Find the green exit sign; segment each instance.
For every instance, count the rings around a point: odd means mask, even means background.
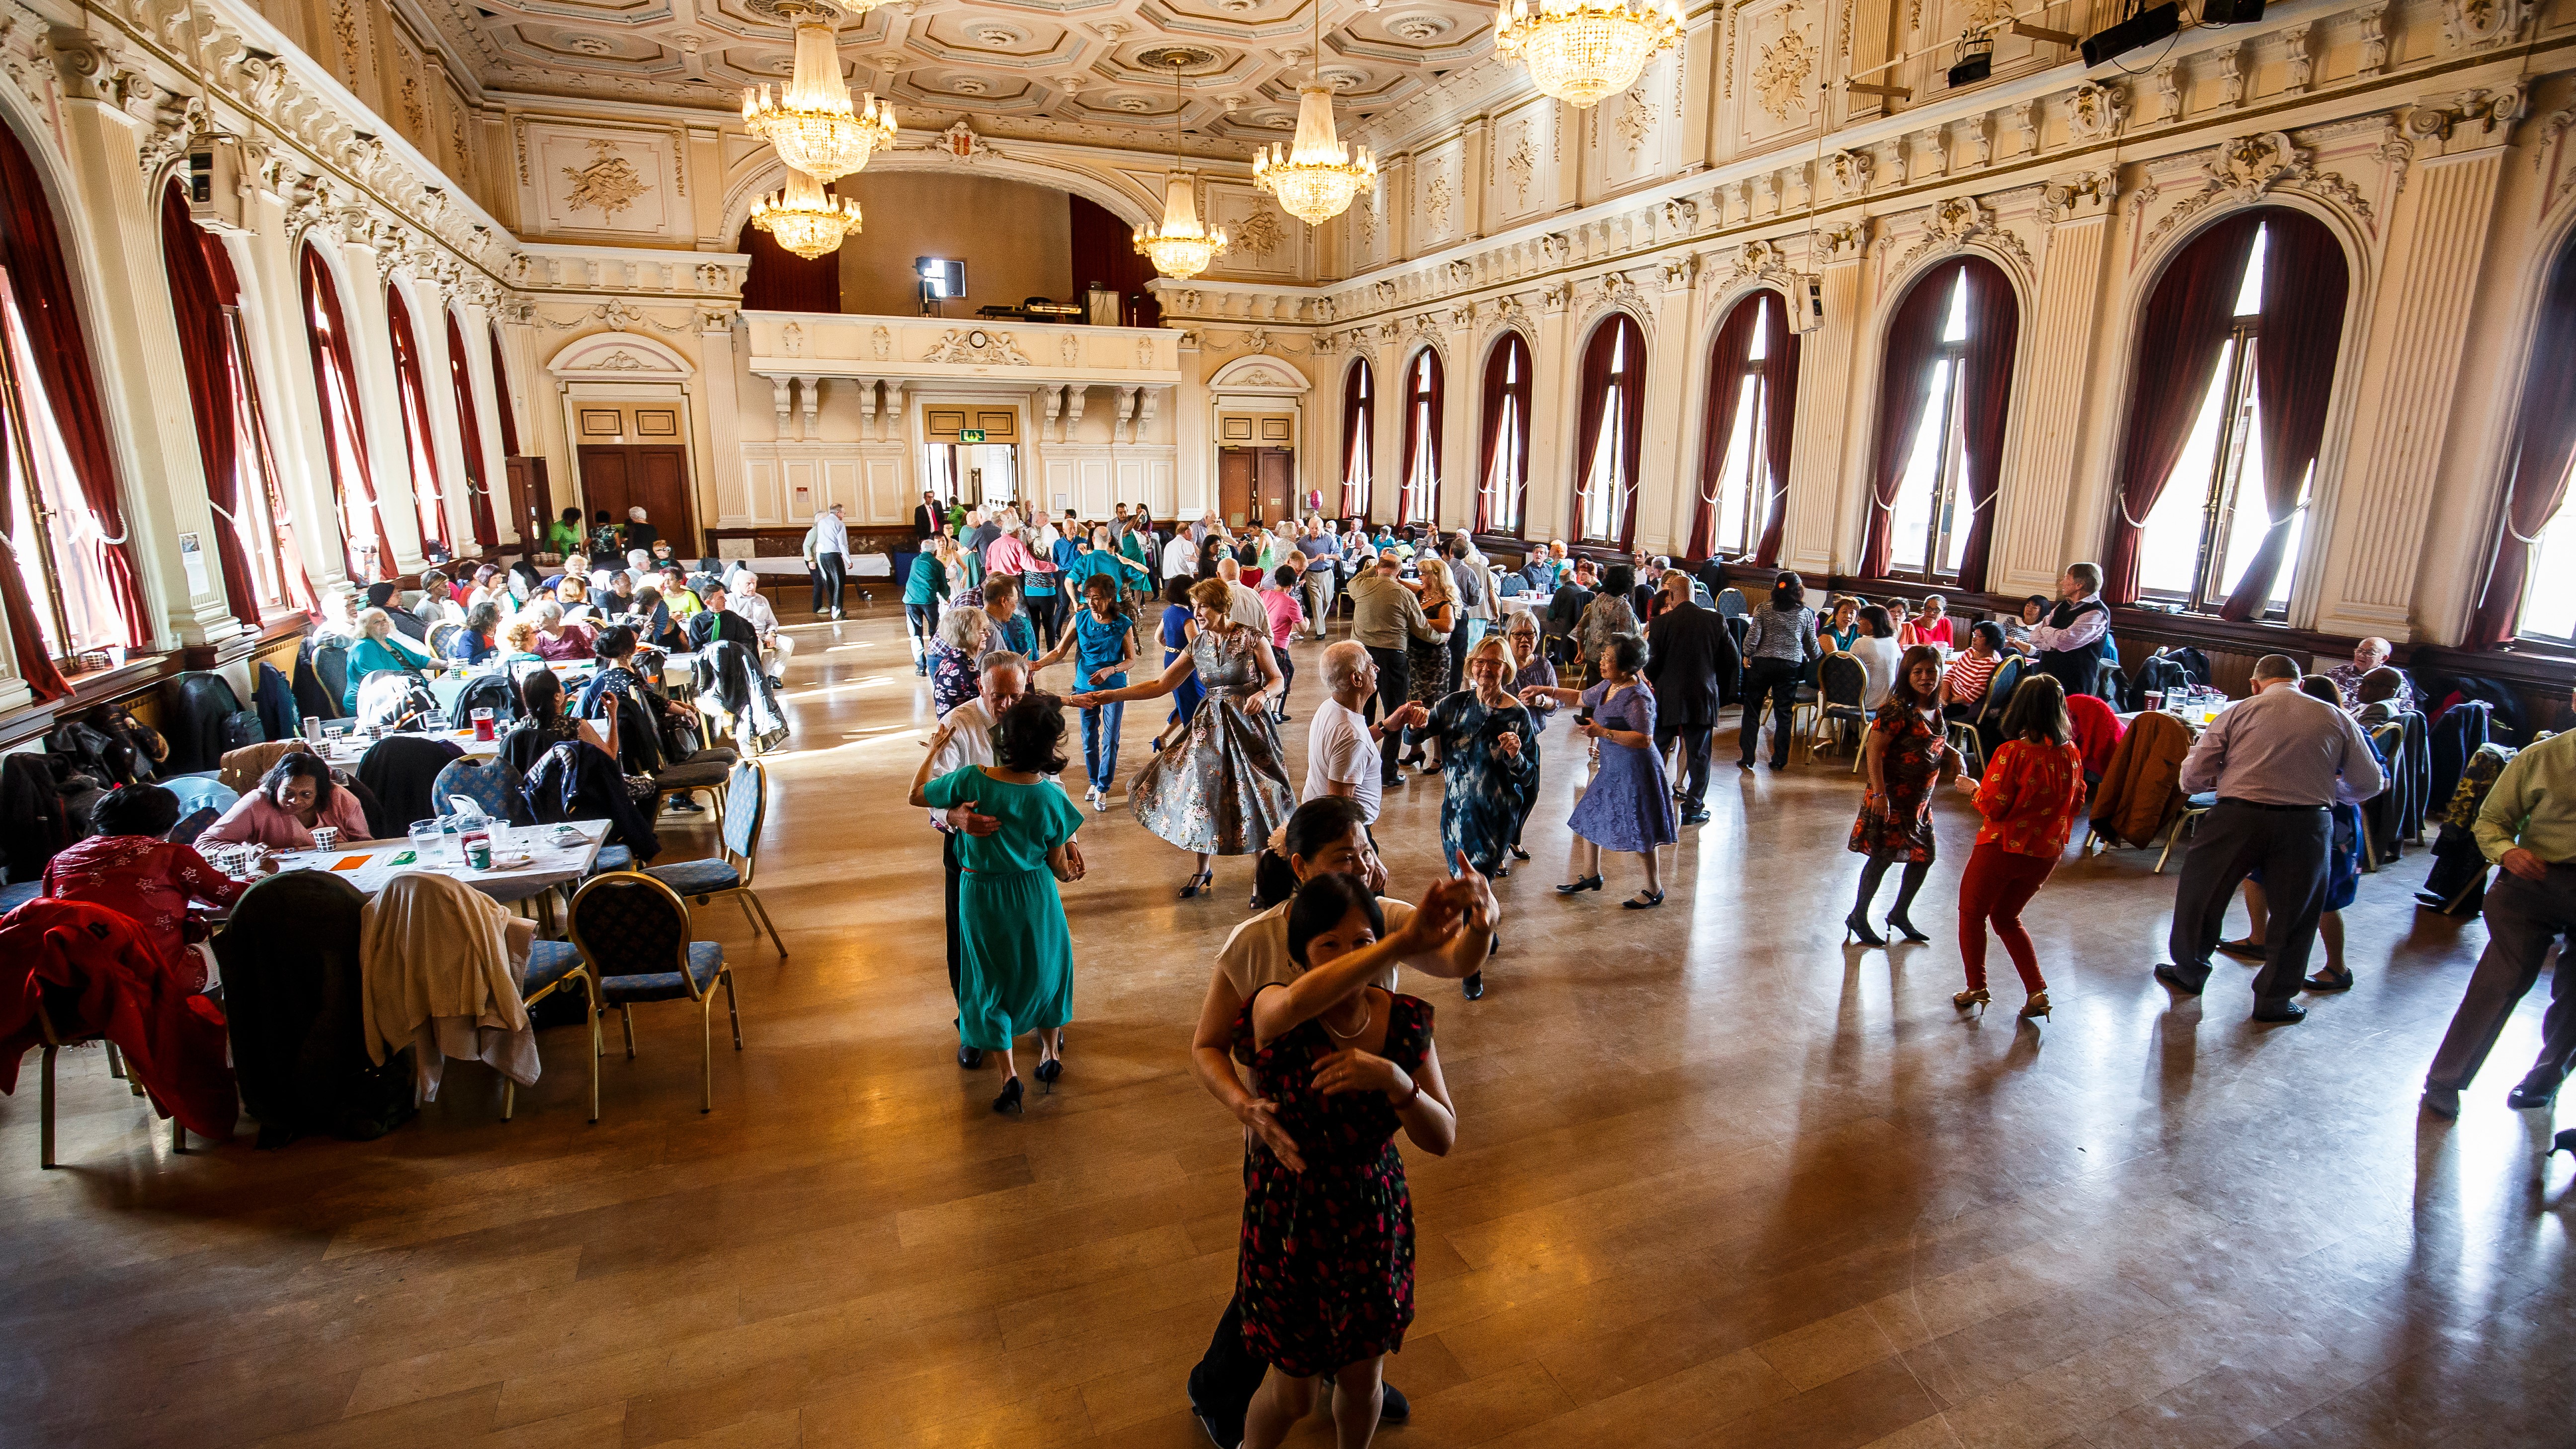
[[[958,440],[960,444],[980,444],[986,441],[986,432],[982,429],[961,429],[958,434]]]

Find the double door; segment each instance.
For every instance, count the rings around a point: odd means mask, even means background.
[[[1226,448],[1219,449],[1219,513],[1229,527],[1279,523],[1295,515],[1296,491],[1293,450],[1282,448]]]
[[[622,526],[631,507],[642,506],[661,537],[672,543],[675,555],[690,559],[699,556],[689,485],[687,449],[676,445],[620,445],[584,444],[577,449],[580,483],[586,507],[593,512],[606,511]]]

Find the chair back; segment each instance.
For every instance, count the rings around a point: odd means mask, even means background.
[[[1715,595],[1715,610],[1723,617],[1749,617],[1749,605],[1742,591],[1729,585]]]
[[[1991,677],[1986,697],[1977,713],[1977,723],[2000,719],[2022,679],[2024,661],[2020,655],[2007,655]]]
[[[497,756],[489,762],[479,762],[469,757],[449,761],[439,772],[432,786],[433,814],[446,812],[457,798],[470,799],[487,818],[510,822],[524,806],[520,801],[517,776],[506,761]]]
[[[2367,734],[2384,767],[2398,760],[2403,747],[2406,730],[2406,718],[2402,717],[2371,728]]]
[[[1848,708],[1858,712],[1862,707],[1867,687],[1867,669],[1857,657],[1847,653],[1837,653],[1823,657],[1819,667],[1819,688],[1825,708]]]
[[[316,674],[332,702],[336,703],[346,697],[347,677],[347,644],[335,636],[316,646],[313,651],[313,663]]]
[[[737,762],[729,773],[722,819],[722,844],[726,859],[737,867],[744,887],[752,884],[760,835],[764,824],[766,800],[766,769],[755,760],[745,759]]]
[[[692,938],[688,904],[670,887],[646,874],[621,872],[595,876],[576,892],[569,914],[570,936],[586,960],[602,979],[677,972],[691,1000],[703,999],[699,984],[688,969],[687,952]]]
[[[451,711],[452,718],[459,724],[467,723],[474,708],[493,709],[496,728],[505,727],[518,718],[517,696],[510,679],[504,674],[490,674],[471,679],[458,694]]]
[[[199,809],[210,808],[220,812],[230,809],[240,798],[239,792],[206,775],[182,775],[168,778],[159,782],[176,796],[183,817]]]
[[[433,656],[442,660],[448,658],[447,644],[461,629],[461,623],[450,621],[434,622],[428,629],[425,642]]]

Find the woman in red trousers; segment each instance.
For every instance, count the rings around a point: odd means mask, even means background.
[[[2048,1016],[2051,1006],[2031,941],[2018,918],[2060,859],[2083,803],[2086,788],[2082,756],[2074,743],[2062,684],[2049,675],[2026,677],[2012,694],[2000,726],[2006,741],[1995,751],[1980,781],[1961,777],[1958,788],[1973,794],[1983,820],[1961,886],[1959,933],[1968,989],[1953,996],[1962,1011],[1989,1002],[1985,964],[1987,924],[2003,942],[2029,996],[2019,1015],[2023,1019]]]

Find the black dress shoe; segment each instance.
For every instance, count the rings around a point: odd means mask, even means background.
[[[983,1050],[960,1044],[957,1053],[957,1062],[960,1067],[966,1069],[979,1069],[983,1059]]]
[[[1485,990],[1481,971],[1470,974],[1462,980],[1462,996],[1469,1001],[1480,1000],[1484,996]]]
[[[1529,852],[1522,848],[1518,843],[1508,846],[1509,854],[1516,860],[1526,862],[1532,858]]]
[[[2506,1099],[2508,1107],[2517,1110],[2550,1109],[2560,1085],[2559,1080],[2528,1077],[2510,1091]]]
[[[1685,827],[1703,825],[1711,819],[1710,812],[1704,809],[1695,809],[1684,812],[1679,818],[1679,824]]]
[[[2170,964],[2158,964],[2153,973],[2155,979],[2167,986],[2170,990],[2182,996],[2197,997],[2202,994],[2201,989],[2187,984]]]
[[[1382,1403],[1380,1419],[1384,1423],[1402,1424],[1409,1421],[1410,1415],[1409,1401],[1392,1384],[1382,1384]]]
[[[1193,1405],[1192,1414],[1215,1449],[1238,1449],[1243,1439],[1243,1429],[1240,1419],[1221,1420],[1210,1412]]]
[[[2258,1024],[2295,1024],[2304,1020],[2308,1013],[2305,1008],[2293,1002],[2285,1001],[2259,1004],[2249,1019]]]

